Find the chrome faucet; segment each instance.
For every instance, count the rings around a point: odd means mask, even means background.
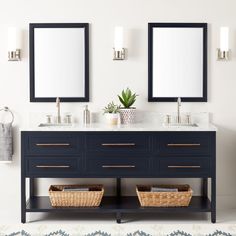
[[[56,99],[57,114],[56,121],[57,123],[61,123],[60,107],[60,100],[58,96]]]
[[[181,104],[181,99],[182,98],[178,97],[177,102],[177,123],[180,124],[181,122],[180,108]]]

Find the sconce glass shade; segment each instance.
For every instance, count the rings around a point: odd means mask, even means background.
[[[117,26],[115,27],[114,36],[114,41],[113,56],[113,60],[123,60],[125,59],[125,55],[124,40],[124,32],[123,27],[119,26]]]
[[[220,47],[221,51],[228,51],[229,49],[229,28],[227,27],[221,27],[220,30]]]
[[[11,61],[19,61],[21,59],[20,56],[21,40],[21,36],[20,32],[17,28],[13,27],[9,27],[8,30],[8,60]]]
[[[124,46],[123,43],[123,27],[119,26],[118,26],[116,27],[115,27],[114,42],[114,48],[117,50],[122,50],[123,46]]]
[[[230,51],[229,48],[229,27],[221,27],[220,30],[220,48],[217,49],[217,59],[220,60],[229,60]]]

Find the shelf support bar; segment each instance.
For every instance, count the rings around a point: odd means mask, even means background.
[[[208,178],[202,178],[202,196],[207,197],[208,197]]]
[[[116,178],[116,194],[117,202],[117,206],[120,205],[121,197],[121,178]],[[119,225],[121,222],[121,212],[116,212],[116,221]]]
[[[119,200],[120,200],[121,196],[121,178],[116,178],[116,195]]]

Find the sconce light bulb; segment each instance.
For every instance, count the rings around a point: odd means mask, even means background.
[[[221,27],[220,30],[220,50],[223,51],[229,51],[229,27]]]
[[[115,50],[122,50],[124,46],[123,43],[124,39],[123,41],[123,27],[119,26],[115,27],[114,42],[114,46]]]

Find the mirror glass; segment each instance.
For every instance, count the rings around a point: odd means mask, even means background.
[[[176,101],[176,97],[181,97],[183,101],[206,101],[207,99],[206,91],[207,91],[206,85],[207,77],[207,61],[206,36],[207,25],[204,23],[149,23],[149,101]]]
[[[31,92],[31,102],[46,102],[55,101],[56,97],[59,97],[61,101],[77,102],[82,101],[88,101],[88,24],[78,24],[76,23],[70,24],[64,23],[66,24],[30,24],[30,70]]]

